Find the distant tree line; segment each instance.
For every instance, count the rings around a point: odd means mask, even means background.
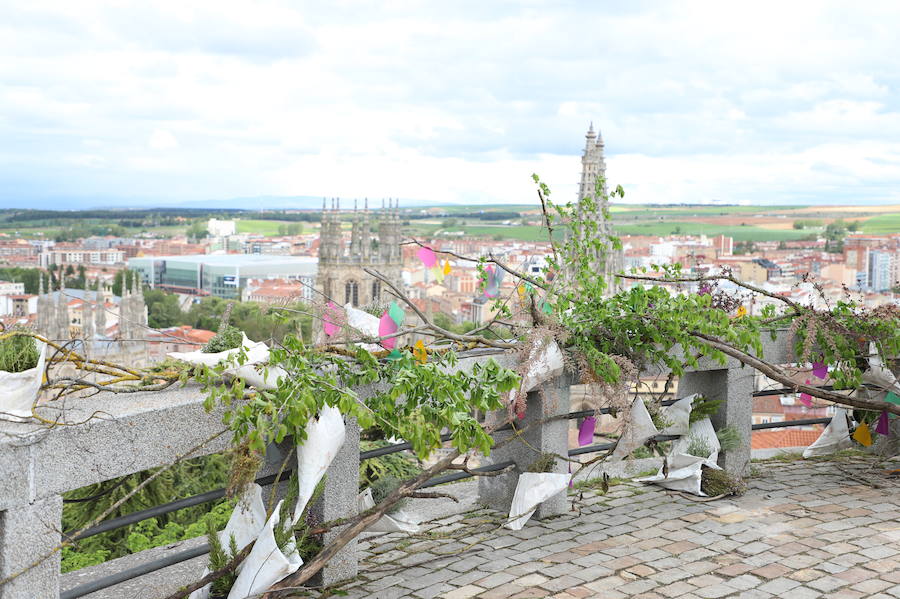
[[[199,329],[217,331],[226,307],[231,301],[216,297],[207,297],[191,305],[187,311],[182,311],[177,295],[159,289],[144,289],[144,298],[148,308],[148,323],[151,328],[165,328],[186,325]],[[311,338],[311,316],[288,311],[270,310],[267,306],[251,302],[236,302],[231,313],[230,324],[242,330],[250,338],[256,341],[269,340],[280,341],[288,333],[299,334],[308,342]],[[289,306],[295,309],[302,306]]]

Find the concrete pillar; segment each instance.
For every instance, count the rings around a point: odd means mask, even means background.
[[[358,513],[357,502],[359,479],[359,451],[360,431],[355,419],[348,418],[346,422],[346,435],[344,444],[331,464],[326,474],[324,490],[319,500],[310,510],[311,521],[325,522],[341,518],[353,517]],[[330,560],[328,564],[314,579],[314,584],[328,585],[356,577],[358,573],[357,539],[354,539]],[[327,546],[345,527],[338,527],[322,535],[322,543]]]
[[[513,440],[494,450],[484,464],[514,461],[516,466],[514,471],[496,477],[478,477],[480,501],[495,509],[508,512],[517,483],[519,473],[524,472],[539,458],[541,453],[550,453],[565,457],[568,450],[568,422],[565,418],[533,426],[523,433],[521,440]],[[570,379],[564,375],[543,385],[536,390],[528,393],[525,419],[515,421],[518,429],[555,415],[565,414],[569,412],[570,397],[569,393]],[[538,519],[567,511],[566,492],[564,491],[547,500],[538,507],[534,517]],[[503,431],[493,435],[498,443],[514,435],[513,431]],[[567,472],[567,461],[557,460],[555,472]],[[506,410],[490,416],[496,418],[505,418]]]
[[[736,477],[748,474],[751,451],[750,438],[751,434],[754,381],[754,370],[748,367],[736,368],[693,372],[685,373],[680,379],[678,391],[679,398],[698,393],[712,399],[722,400],[718,412],[711,417],[712,424],[716,430],[729,426],[734,428],[740,433],[742,440],[740,447],[735,450],[720,452],[718,465]]]
[[[29,566],[54,549],[61,541],[62,498],[57,494],[22,506],[12,507],[0,513],[0,580]],[[37,597],[53,598],[58,596],[61,554],[58,552],[20,576],[0,587],[0,599],[33,599]]]

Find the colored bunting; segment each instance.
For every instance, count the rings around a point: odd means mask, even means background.
[[[548,301],[544,300],[541,307],[543,313],[544,313],[548,315],[552,314],[552,306]]]
[[[741,318],[747,315],[747,309],[742,305],[740,306],[739,306],[735,315],[735,318]]]
[[[405,312],[401,309],[397,303],[392,301],[388,308],[388,313],[390,317],[394,322],[398,328],[403,324],[405,317]]]
[[[822,362],[814,362],[812,366],[812,374],[818,378],[823,380],[827,378],[828,370],[827,365]]]
[[[596,424],[596,418],[593,416],[588,416],[582,423],[579,429],[579,433],[578,440],[579,446],[584,446],[589,444],[593,441]]]
[[[402,355],[400,351],[396,348],[391,351],[387,357],[388,360],[393,361],[401,359]]]
[[[422,340],[418,340],[414,345],[413,354],[416,360],[421,364],[425,364],[427,361],[427,353],[426,349]]]
[[[396,333],[398,329],[398,326],[387,310],[379,320],[379,329],[378,334],[382,337]],[[394,349],[397,341],[396,337],[382,340],[381,345],[386,349]]]
[[[330,337],[336,334],[341,328],[337,323],[337,319],[340,313],[338,306],[331,301],[326,304],[326,308],[323,321],[325,334]]]
[[[879,434],[887,436],[890,432],[889,422],[888,417],[888,413],[884,410],[880,415],[877,424],[875,428],[875,432]]]
[[[852,436],[852,438],[858,442],[862,445],[867,447],[872,445],[872,439],[870,431],[867,424],[863,422],[859,424]]]
[[[523,302],[525,301],[526,295],[525,287],[522,285],[518,285],[517,288],[517,293],[520,301]]]
[[[442,274],[446,276],[450,274],[451,272],[451,267],[448,260],[445,259],[444,266],[443,264]]]
[[[417,256],[422,262],[426,268],[430,268],[434,266],[437,262],[437,257],[434,251],[430,248],[423,246],[418,249]]]

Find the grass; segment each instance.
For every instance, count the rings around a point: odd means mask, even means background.
[[[885,214],[872,217],[867,219],[861,223],[862,232],[872,234],[883,234],[900,233],[900,214]]]
[[[278,235],[278,227],[282,225],[292,224],[288,221],[248,219],[241,219],[236,222],[237,233],[245,233],[260,234],[268,236],[274,236]]]
[[[785,241],[802,239],[810,235],[811,231],[801,231],[790,229],[768,229],[756,226],[733,226],[681,221],[662,222],[627,224],[615,224],[615,231],[620,234],[665,236],[672,234],[677,230],[684,235],[702,235],[713,236],[721,234],[731,237],[736,241]]]

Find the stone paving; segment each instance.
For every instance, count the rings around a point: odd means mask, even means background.
[[[442,519],[418,535],[384,535],[364,540],[360,577],[340,589],[352,598],[391,599],[543,598],[566,599],[640,597],[650,599],[712,599],[724,597],[811,599],[815,597],[900,599],[900,479],[886,476],[867,459],[851,458],[842,460],[756,464],[744,496],[701,503],[656,487],[631,482],[612,487],[605,495],[593,490],[570,493],[575,512],[543,521],[530,521],[523,530],[514,532],[498,528],[504,516],[484,509]],[[889,468],[900,468],[896,460]]]

